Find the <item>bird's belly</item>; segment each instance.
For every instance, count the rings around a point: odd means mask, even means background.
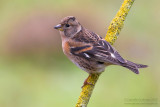
[[[76,65],[81,69],[87,72],[88,73],[99,73],[103,72],[106,66],[107,65],[101,64],[97,64],[97,62],[95,61],[90,61],[87,59],[82,58],[78,56],[68,56],[69,59]]]

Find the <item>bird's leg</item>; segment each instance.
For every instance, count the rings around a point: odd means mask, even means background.
[[[86,85],[95,85],[93,84],[88,82],[88,80],[91,75],[89,73],[89,75],[85,80],[82,87],[80,88],[82,88]]]

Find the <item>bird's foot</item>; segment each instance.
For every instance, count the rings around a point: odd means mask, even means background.
[[[93,85],[94,87],[94,84],[88,82],[89,75],[86,80],[85,78],[85,80],[82,87],[80,88],[82,88],[86,85]]]

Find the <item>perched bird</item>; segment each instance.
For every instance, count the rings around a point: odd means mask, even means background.
[[[123,59],[119,53],[105,40],[101,37],[95,33],[85,28],[77,21],[75,17],[71,16],[68,16],[61,20],[60,24],[59,24],[53,28],[60,30],[60,33],[62,41],[62,46],[64,54],[75,64],[80,68],[90,74],[95,73],[100,73],[104,71],[106,66],[111,65],[119,65],[129,69],[130,70],[137,74],[139,74],[139,68],[143,68],[147,67],[147,65],[137,64],[127,60]]]

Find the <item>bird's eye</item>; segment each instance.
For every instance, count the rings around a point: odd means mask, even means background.
[[[70,27],[70,25],[68,24],[64,25],[67,27]]]

